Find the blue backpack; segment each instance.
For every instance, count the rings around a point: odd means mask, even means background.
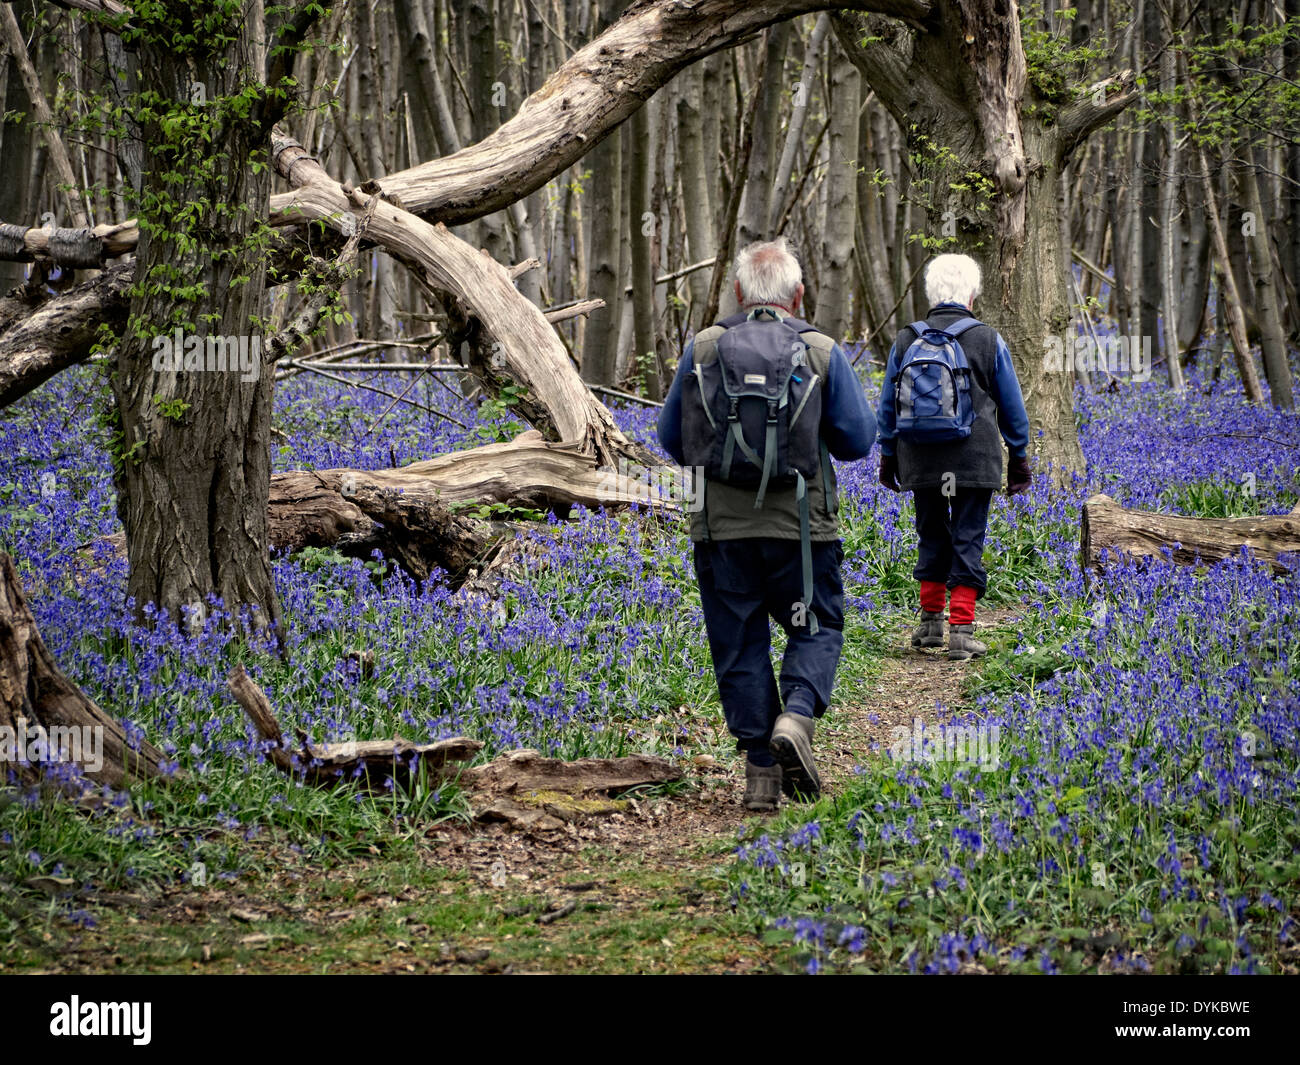
[[[917,337],[903,355],[893,381],[897,436],[914,443],[933,443],[960,440],[969,437],[976,416],[971,391],[971,368],[957,337],[970,328],[984,323],[967,316],[945,329],[934,328],[921,320],[910,325]]]

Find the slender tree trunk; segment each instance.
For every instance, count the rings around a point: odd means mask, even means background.
[[[1184,249],[1182,260],[1183,268],[1179,287],[1178,332],[1180,350],[1186,351],[1201,341],[1210,288],[1211,235],[1209,227],[1204,220],[1204,201],[1195,158],[1191,158],[1188,177],[1183,187],[1185,204],[1182,238]]]
[[[837,341],[848,335],[852,272],[851,261],[857,209],[857,172],[859,153],[858,137],[861,84],[857,69],[841,48],[834,47],[831,62],[831,122],[828,139],[830,159],[826,179],[826,215],[821,244],[822,283],[818,303],[818,323],[820,328]]]
[[[677,102],[678,136],[683,208],[689,259],[697,263],[717,254],[713,197],[717,193],[712,178],[716,170],[716,154],[711,160],[705,134],[706,114],[713,107],[705,108],[702,96],[706,63],[698,63],[679,76],[682,90]],[[700,320],[708,300],[709,272],[698,269],[687,279],[691,302],[690,324],[696,328],[707,325]],[[716,132],[716,117],[712,122]]]
[[[1220,280],[1218,291],[1218,305],[1222,307],[1221,321],[1225,321],[1232,339],[1235,357],[1247,399],[1260,406],[1264,401],[1248,339],[1241,301],[1218,208],[1209,167],[1204,148],[1198,145],[1197,151],[1207,218],[1212,232]]]
[[[655,279],[658,264],[652,260],[652,246],[657,226],[656,218],[649,208],[651,162],[654,151],[650,104],[633,115],[629,126],[631,155],[629,167],[628,203],[629,207],[632,297],[634,330],[634,356],[645,369],[647,388],[651,399],[659,400],[662,395],[655,330]]]
[[[762,79],[751,90],[761,94],[749,164],[749,181],[745,188],[740,212],[738,247],[742,248],[756,241],[770,239],[769,219],[776,145],[782,102],[785,97],[784,66],[787,47],[791,34],[789,23],[783,22],[769,28],[765,34],[764,48],[766,56]]]
[[[32,128],[30,122],[0,122],[0,219],[11,224],[34,225],[40,222],[29,215],[30,191],[28,180],[31,172],[30,161],[33,155]],[[0,117],[7,107],[17,111],[29,111],[24,91],[15,65],[7,52],[0,56]],[[22,262],[0,262],[0,295],[22,282],[26,271]]]
[[[830,29],[830,16],[824,12],[818,18],[808,41],[800,80],[794,87],[792,98],[792,109],[782,152],[773,181],[770,211],[768,221],[768,233],[775,233],[780,220],[777,216],[785,202],[795,161],[803,134],[805,122],[816,81],[825,41]]]
[[[589,267],[587,277],[587,298],[602,299],[606,305],[588,315],[582,359],[582,376],[588,383],[612,386],[616,383],[617,343],[623,304],[622,222],[624,213],[622,201],[622,130],[616,130],[601,141],[590,154],[589,194],[585,213],[590,217]],[[601,7],[602,28],[618,16],[621,5],[620,0],[603,0]]]
[[[1073,409],[1073,375],[1049,357],[1054,343],[1058,353],[1069,318],[1066,263],[1058,214],[1059,178],[1073,151],[1090,133],[1136,98],[1126,87],[1101,103],[1085,97],[1058,112],[1042,107],[1028,79],[1018,17],[993,1],[939,0],[933,21],[908,33],[910,40],[888,39],[855,16],[835,15],[832,22],[839,42],[910,139],[906,147],[919,162],[926,200],[917,201],[930,215],[931,232],[941,231],[944,211],[954,211],[959,246],[979,261],[985,282],[977,313],[1002,334],[1010,349],[1030,417],[1031,451],[1061,478],[1083,468]],[[967,174],[976,169],[991,176],[994,192],[988,203],[970,189]],[[966,37],[980,41],[979,48],[967,48]]]
[[[862,113],[859,137],[859,155],[865,160],[857,175],[857,212],[862,243],[855,251],[856,264],[862,279],[871,321],[871,328],[881,334],[889,333],[883,340],[887,345],[900,327],[896,315],[885,320],[897,300],[888,272],[888,254],[883,226],[883,209],[886,202],[881,187],[875,180],[875,168],[881,156],[875,141],[878,124],[875,116],[878,106],[873,103]]]
[[[1248,264],[1259,328],[1264,369],[1273,404],[1287,410],[1295,408],[1291,375],[1287,357],[1286,336],[1282,325],[1279,289],[1275,278],[1269,236],[1271,222],[1265,211],[1255,167],[1248,161],[1237,168],[1244,209],[1251,215],[1252,223],[1246,227],[1249,252]]]
[[[1166,155],[1160,186],[1159,232],[1160,236],[1163,324],[1162,337],[1167,371],[1171,388],[1180,392],[1184,386],[1178,332],[1177,266],[1175,248],[1177,192],[1180,158],[1177,123],[1170,103],[1171,112],[1164,124]],[[1160,64],[1161,88],[1164,93],[1172,92],[1176,83],[1175,60],[1173,50],[1176,45],[1175,28],[1181,24],[1181,6],[1177,0],[1170,0],[1171,5],[1163,24],[1164,47]]]
[[[1152,122],[1144,130],[1141,157],[1141,173],[1138,239],[1141,245],[1139,276],[1146,282],[1138,286],[1140,313],[1140,336],[1150,339],[1153,349],[1158,345],[1160,333],[1159,325],[1162,267],[1162,237],[1160,219],[1162,181],[1161,137],[1157,126]],[[1142,37],[1145,54],[1154,56],[1161,42],[1161,18],[1158,0],[1143,0]]]

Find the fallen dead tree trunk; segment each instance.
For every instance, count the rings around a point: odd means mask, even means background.
[[[514,750],[483,766],[463,768],[483,747],[480,742],[459,736],[424,745],[399,738],[314,745],[300,729],[297,748],[290,746],[265,694],[240,665],[231,673],[227,684],[266,745],[268,759],[282,772],[303,774],[311,783],[324,786],[357,780],[372,788],[381,787],[388,778],[405,782],[418,764],[442,779],[453,779],[470,793],[471,807],[477,820],[505,822],[517,828],[544,830],[561,828],[565,822],[617,811],[624,806],[616,797],[639,787],[677,782],[683,778],[682,769],[662,757],[641,754],[614,758],[586,758],[569,761],[545,757],[533,749]]]
[[[1300,505],[1288,515],[1223,519],[1196,518],[1125,508],[1106,494],[1096,494],[1085,502],[1081,517],[1081,556],[1084,567],[1099,572],[1107,563],[1119,560],[1159,558],[1167,553],[1179,564],[1211,563],[1240,552],[1245,546],[1256,559],[1270,564],[1276,574],[1294,573],[1294,567],[1283,562],[1281,556],[1300,553]]]
[[[509,270],[450,232],[443,224],[432,225],[389,201],[380,201],[367,223],[367,236],[404,264],[432,299],[444,300],[471,352],[469,369],[493,394],[509,383],[523,387],[516,400],[521,415],[547,439],[576,446],[609,465],[622,458],[641,463],[649,460],[648,450],[621,434],[607,408],[588,390],[571,362],[567,351],[541,309],[525,298],[514,285]],[[376,186],[349,187],[330,177],[299,143],[278,128],[273,132],[272,161],[277,171],[295,186],[284,213],[298,222],[320,221],[335,229],[351,229],[363,202]]]
[[[639,504],[660,515],[680,514],[682,494],[680,482],[668,479],[663,495],[648,481],[637,480],[636,469],[599,467],[595,458],[575,444],[551,444],[530,430],[512,441],[444,455],[396,469],[368,471],[342,469],[284,472],[272,476],[268,516],[272,546],[293,551],[309,546],[336,546],[345,553],[366,558],[376,547],[418,579],[425,579],[436,565],[456,578],[483,564],[494,539],[488,525],[452,508],[461,503],[500,503],[508,506],[553,511],[565,517],[572,505],[619,508]]]
[[[21,783],[30,784],[38,781],[42,767],[27,761],[34,738],[45,745],[51,761],[76,761],[88,778],[111,787],[120,787],[130,780],[159,776],[162,753],[146,741],[131,742],[122,726],[93,702],[60,670],[43,641],[27,603],[12,557],[0,553],[0,784],[13,772]]]
[[[292,552],[312,547],[331,547],[345,555],[369,560],[376,549],[418,580],[426,580],[436,568],[447,572],[454,587],[469,578],[480,577],[485,566],[512,560],[496,558],[501,532],[460,509],[457,504],[477,503],[553,511],[566,517],[570,506],[625,508],[635,504],[666,518],[681,513],[683,493],[675,477],[638,479],[638,469],[598,467],[595,458],[574,446],[548,443],[535,431],[527,431],[513,441],[452,453],[397,469],[369,471],[346,469],[273,473],[267,514],[269,543],[275,549]],[[120,553],[126,546],[120,533],[105,541]]]

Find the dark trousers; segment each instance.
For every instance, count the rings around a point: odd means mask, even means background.
[[[843,638],[843,591],[840,568],[844,553],[839,541],[813,542],[813,608],[819,627],[815,635],[795,610],[803,595],[800,542],[767,537],[695,543],[695,565],[705,623],[725,721],[740,750],[766,747],[783,702],[799,686],[812,693],[814,714],[821,717],[829,703]],[[788,638],[781,669],[779,694],[771,659],[769,616],[781,625]]]
[[[993,489],[957,489],[953,495],[945,496],[939,488],[916,488],[914,495],[918,540],[918,563],[914,570],[916,580],[944,583],[949,589],[959,586],[973,587],[981,597],[986,589],[988,576],[981,562]]]

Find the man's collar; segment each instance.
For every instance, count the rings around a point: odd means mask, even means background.
[[[755,310],[764,309],[768,309],[776,312],[781,318],[793,316],[793,312],[786,307],[776,304],[763,303],[759,304],[748,305],[741,309],[746,314],[752,314]]]
[[[956,309],[970,313],[972,308],[958,301],[945,301],[935,305],[931,308],[929,313],[931,314],[944,309]]]

